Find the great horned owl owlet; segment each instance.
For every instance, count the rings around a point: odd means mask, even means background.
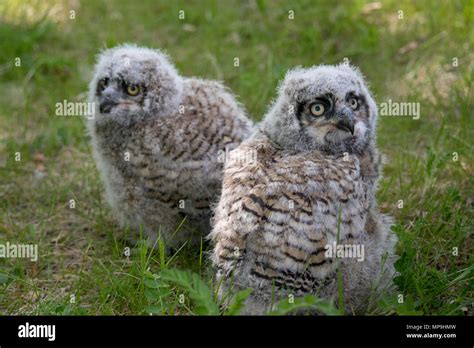
[[[318,66],[307,69],[299,68],[289,71],[280,86],[278,97],[255,133],[230,154],[225,166],[222,193],[215,214],[211,236],[214,246],[212,260],[217,269],[218,284],[223,280],[219,296],[225,296],[232,285],[235,290],[249,287],[254,289],[247,301],[245,314],[262,314],[271,309],[273,301],[311,294],[327,299],[337,298],[337,272],[339,263],[343,281],[345,306],[349,312],[357,312],[364,308],[372,287],[390,282],[393,272],[393,250],[395,238],[390,231],[390,219],[378,212],[374,196],[381,163],[375,140],[377,109],[359,71],[349,66]]]
[[[94,76],[90,84],[90,101],[96,104],[96,116],[88,123],[95,159],[105,185],[106,197],[115,216],[121,224],[137,230],[142,227],[145,236],[154,241],[160,232],[168,247],[176,247],[188,240],[199,240],[203,233],[208,233],[210,214],[210,205],[218,196],[221,184],[223,151],[234,148],[248,136],[252,126],[244,111],[229,91],[221,83],[193,78],[181,77],[167,57],[160,51],[128,45],[124,45],[105,51],[99,56]],[[188,220],[180,229],[176,230],[185,216]]]

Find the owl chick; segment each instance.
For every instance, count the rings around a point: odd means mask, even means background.
[[[217,270],[217,281],[221,298],[228,298],[230,290],[254,289],[246,303],[245,314],[265,314],[279,300],[294,298],[310,294],[329,300],[338,298],[337,273],[341,269],[346,310],[355,313],[363,312],[373,288],[381,288],[390,283],[394,272],[393,261],[395,238],[390,231],[390,218],[379,213],[374,196],[381,167],[381,157],[376,148],[375,133],[378,111],[362,76],[356,68],[344,65],[332,66],[318,66],[307,69],[299,68],[289,71],[278,89],[279,94],[255,133],[231,153],[225,165],[222,194],[216,209],[210,238],[214,246],[211,258]]]
[[[143,233],[153,244],[160,233],[168,248],[176,248],[186,241],[198,241],[210,229],[210,204],[218,198],[222,177],[222,152],[236,147],[249,135],[253,125],[228,89],[218,82],[180,76],[166,55],[157,50],[128,45],[124,45],[104,51],[99,57],[94,76],[90,84],[89,96],[96,108],[95,117],[88,122],[94,156],[105,187],[106,197],[116,218],[121,225]],[[180,226],[185,218],[186,222]]]

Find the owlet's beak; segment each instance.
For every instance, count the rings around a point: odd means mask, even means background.
[[[349,108],[347,107],[343,107],[342,109],[337,112],[336,113],[335,117],[336,127],[341,130],[349,132],[353,135],[354,135],[354,126],[355,124],[354,115],[353,111]]]
[[[108,87],[103,92],[100,99],[99,109],[100,113],[104,114],[105,113],[110,113],[110,112],[114,106],[115,107],[118,103],[117,102],[117,97],[116,93],[112,88]]]
[[[105,99],[101,101],[99,105],[99,109],[100,113],[104,114],[105,113],[110,113],[113,107],[117,105],[115,102],[107,99]]]

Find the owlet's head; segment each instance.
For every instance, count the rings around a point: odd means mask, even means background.
[[[272,140],[283,148],[303,151],[308,150],[320,150],[325,153],[337,155],[345,152],[361,154],[374,139],[376,120],[378,116],[377,107],[368,90],[361,73],[355,68],[343,64],[335,66],[317,66],[307,69],[297,68],[288,72],[284,80],[279,86],[277,99],[263,121],[263,129]]]
[[[165,116],[174,113],[178,110],[182,92],[182,80],[174,67],[165,55],[159,51],[131,45],[122,45],[105,51],[99,55],[95,69],[95,73],[89,87],[89,97],[96,107],[95,122],[101,122],[109,120],[125,124],[129,124],[145,118]]]

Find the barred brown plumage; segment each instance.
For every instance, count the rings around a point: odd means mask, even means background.
[[[214,215],[212,231],[210,235],[214,248],[211,258],[218,271],[217,280],[224,283],[219,290],[222,298],[233,288],[240,289],[248,287],[255,289],[247,300],[245,314],[262,314],[271,309],[273,295],[278,300],[290,295],[314,294],[327,299],[334,299],[337,294],[336,274],[338,265],[334,257],[328,257],[327,253],[334,243],[351,246],[364,245],[365,259],[362,263],[348,257],[340,260],[344,283],[345,306],[353,311],[363,308],[372,287],[382,271],[382,254],[389,253],[384,280],[389,282],[393,274],[393,247],[395,239],[389,230],[389,219],[378,212],[374,197],[379,174],[380,158],[375,145],[376,107],[359,72],[350,67],[341,65],[336,67],[324,66],[290,71],[278,89],[279,95],[262,122],[258,131],[231,153],[225,165],[222,193]],[[322,103],[328,107],[327,114],[315,116],[310,114],[311,103]],[[345,103],[352,94],[361,103],[366,103],[366,107],[350,110]],[[251,151],[258,155],[253,161],[238,161]]]
[[[96,105],[96,115],[88,124],[96,162],[105,186],[107,200],[116,218],[122,226],[129,226],[136,230],[143,226],[144,235],[154,242],[160,232],[168,247],[176,247],[186,241],[199,241],[204,233],[208,233],[211,204],[217,199],[222,179],[222,163],[219,159],[219,153],[234,148],[250,134],[252,125],[245,112],[229,90],[219,82],[181,77],[164,54],[159,51],[128,45],[124,45],[105,51],[100,55],[90,87],[90,98]],[[139,85],[143,92],[136,97],[128,95],[120,87],[125,84]],[[172,234],[185,215],[189,220],[171,240]],[[97,84],[106,78],[108,85],[102,90]]]

